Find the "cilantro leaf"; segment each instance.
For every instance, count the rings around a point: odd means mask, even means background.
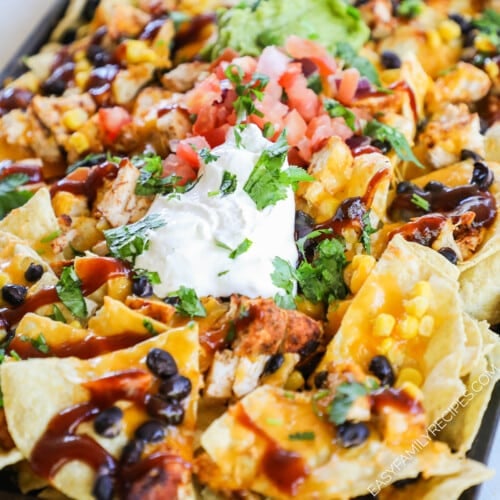
[[[340,117],[344,118],[345,123],[351,130],[355,131],[355,124],[356,118],[353,112],[345,107],[337,101],[333,99],[327,98],[324,101],[324,106],[330,117],[334,118],[336,117]]]
[[[209,148],[203,148],[198,151],[199,156],[201,157],[205,164],[207,164],[215,161],[219,159],[219,156],[215,155],[211,152]]]
[[[415,193],[413,193],[410,201],[416,206],[427,212],[431,211],[430,210],[430,203],[425,199],[421,196]]]
[[[328,408],[328,420],[337,425],[343,424],[346,421],[349,410],[353,403],[359,398],[368,394],[368,390],[363,384],[356,382],[342,382],[337,388],[334,398]]]
[[[82,319],[86,318],[88,314],[87,308],[81,288],[81,282],[76,273],[74,267],[68,266],[63,269],[59,280],[55,287],[58,296],[61,301],[71,312],[75,317]]]
[[[149,247],[149,240],[148,231],[164,226],[167,223],[157,214],[150,214],[135,223],[128,225],[115,228],[103,231],[110,254],[114,257],[127,261],[133,264],[137,256],[144,252]]]
[[[65,318],[62,312],[58,306],[54,304],[53,307],[53,312],[49,317],[50,319],[64,323],[67,323]]]
[[[306,257],[305,252],[305,246],[308,241],[322,235],[327,234],[332,234],[334,230],[330,229],[319,229],[321,230],[316,230],[312,231],[303,237],[297,240],[296,245],[300,253],[304,258]]]
[[[178,186],[178,183],[182,178],[173,174],[163,178],[163,165],[161,157],[157,155],[141,155],[133,158],[132,161],[136,166],[142,165],[135,189],[135,194],[142,196],[147,196],[159,194],[162,195],[177,191],[183,191],[184,187]]]
[[[497,51],[500,47],[500,14],[492,9],[484,9],[482,16],[472,22],[473,25],[477,28],[490,39],[491,43],[497,47]]]
[[[155,336],[159,334],[159,333],[154,327],[152,323],[149,319],[145,318],[143,320],[143,325],[150,335]]]
[[[235,259],[239,256],[248,251],[251,246],[253,242],[249,239],[245,238],[235,249],[230,252],[229,257],[231,259]]]
[[[237,187],[237,176],[226,170],[223,173],[221,184],[219,189],[223,196],[234,193]]]
[[[270,122],[266,122],[264,125],[263,130],[263,134],[265,138],[269,138],[268,139],[273,137],[275,133],[275,129],[274,125]]]
[[[317,94],[319,94],[323,91],[323,87],[319,73],[315,73],[313,74],[307,78],[307,87],[312,90]]]
[[[316,250],[315,256],[312,262],[302,261],[295,273],[303,295],[312,302],[318,302],[325,301],[329,303],[336,299],[342,299],[346,297],[348,291],[343,276],[343,272],[347,262],[344,252],[344,245],[339,239],[326,239],[320,242]]]
[[[291,434],[288,435],[288,439],[291,440],[306,440],[310,441],[315,439],[315,433],[312,431],[304,431],[302,432],[298,432]]]
[[[80,160],[69,165],[66,170],[66,174],[69,174],[82,167],[90,167],[98,165],[105,162],[108,158],[107,154],[103,153],[96,154],[90,154]]]
[[[242,145],[242,133],[246,128],[246,124],[241,123],[233,127],[233,132],[235,140],[235,144],[238,149],[241,149]]]
[[[277,287],[283,289],[284,293],[277,293],[274,298],[274,300],[279,307],[286,309],[296,309],[295,301],[293,296],[296,280],[295,270],[289,262],[277,256],[273,260],[274,270],[271,275],[272,283]]]
[[[362,223],[362,230],[360,239],[364,249],[369,254],[371,254],[371,244],[370,235],[375,233],[378,230],[372,226],[370,218],[370,212],[368,211],[363,214],[361,221]]]
[[[377,71],[371,62],[367,59],[358,55],[353,47],[349,43],[341,42],[337,44],[336,56],[343,60],[346,66],[356,68],[362,76],[366,77],[369,81],[378,86],[382,85],[381,84]]]
[[[170,294],[169,293],[169,297],[175,297],[179,300],[175,307],[178,312],[183,315],[192,317],[196,316],[201,317],[206,317],[207,313],[204,307],[197,296],[195,290],[187,287],[181,286],[179,290]]]
[[[143,276],[147,278],[148,281],[152,284],[160,284],[161,282],[160,276],[159,276],[158,272],[154,271],[149,271],[145,269],[139,268],[138,268],[134,270],[134,278],[132,279],[138,279]]]
[[[415,156],[408,142],[405,137],[401,132],[390,126],[382,123],[375,119],[373,119],[366,124],[363,134],[374,138],[381,141],[388,141],[399,157],[403,160],[412,162],[421,168],[425,168]]]
[[[32,339],[30,339],[30,341],[34,348],[43,353],[46,354],[50,352],[50,349],[43,334],[39,332],[39,334],[36,338]]]
[[[423,6],[423,2],[420,0],[401,0],[397,8],[397,14],[402,17],[409,18],[413,18],[417,16],[422,12]]]
[[[32,192],[24,190],[18,190],[19,187],[25,184],[29,181],[29,176],[23,173],[14,173],[3,177],[5,178],[0,179],[0,219],[3,219],[10,211],[23,205],[33,196]]]

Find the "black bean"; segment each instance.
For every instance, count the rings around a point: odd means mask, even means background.
[[[315,374],[314,380],[314,384],[316,388],[320,389],[325,387],[327,382],[328,376],[328,371],[327,373],[326,369]]]
[[[120,432],[122,425],[123,411],[118,407],[114,406],[104,410],[96,416],[93,424],[95,432],[104,437],[109,438],[116,437]]]
[[[445,188],[444,184],[438,181],[430,181],[424,186],[423,190],[430,192],[438,192],[443,191],[444,187]]]
[[[366,424],[359,422],[346,422],[338,426],[337,427],[337,435],[343,447],[348,448],[360,445],[368,438],[370,431]]]
[[[299,210],[295,214],[295,239],[297,240],[304,237],[311,232],[314,228],[315,222],[313,218],[304,212]]]
[[[452,248],[448,247],[443,247],[438,250],[438,254],[439,253],[443,256],[449,261],[453,264],[457,264],[458,260],[458,257],[456,253]]]
[[[474,46],[474,42],[479,32],[475,29],[470,29],[465,35],[463,43],[463,47],[470,47]]]
[[[384,154],[388,153],[391,149],[391,144],[387,141],[383,141],[376,139],[375,139],[371,141],[372,146],[376,147],[377,148]]]
[[[120,465],[125,466],[132,465],[139,462],[143,451],[145,446],[143,441],[139,439],[133,439],[127,443],[123,449],[120,459]]]
[[[153,295],[153,288],[151,283],[146,276],[141,276],[134,278],[132,286],[132,293],[140,297],[149,297]]]
[[[52,95],[59,96],[63,94],[66,89],[68,82],[73,79],[74,74],[74,70],[75,64],[71,61],[62,64],[55,69],[52,73],[45,81],[41,86],[41,89],[45,95]]]
[[[500,334],[500,323],[497,323],[490,326],[490,329],[497,334]]]
[[[20,285],[11,284],[7,284],[2,287],[2,297],[4,301],[13,306],[17,306],[21,305],[24,301],[28,292],[28,288],[24,286]]]
[[[186,398],[190,394],[192,386],[191,381],[187,378],[181,375],[175,375],[161,382],[159,389],[159,394],[163,397],[169,400],[180,400]]]
[[[103,66],[112,62],[112,57],[110,53],[105,49],[99,45],[91,44],[87,49],[86,53],[87,57],[92,64],[97,67]]]
[[[66,45],[72,43],[76,38],[76,29],[74,28],[67,28],[59,38],[59,42],[64,45]]]
[[[92,491],[93,496],[98,500],[112,500],[114,492],[114,481],[112,477],[108,474],[100,474],[95,481]]]
[[[477,162],[483,160],[483,158],[477,153],[471,150],[466,149],[462,149],[460,155],[460,160],[463,161],[470,159],[471,159]]]
[[[458,24],[460,27],[462,34],[465,34],[469,32],[472,28],[472,24],[461,15],[457,13],[453,13],[448,16],[448,18]]]
[[[178,370],[176,362],[170,353],[158,348],[153,348],[148,353],[146,360],[146,364],[150,371],[156,376],[160,378],[168,378],[177,374]]]
[[[402,181],[397,184],[396,190],[397,194],[399,194],[412,193],[416,191],[417,187],[416,185],[408,181]]]
[[[162,441],[165,436],[165,431],[164,427],[160,421],[154,420],[149,420],[137,428],[135,432],[135,437],[147,443],[156,442]]]
[[[26,281],[31,282],[35,282],[39,280],[42,276],[44,271],[43,266],[38,264],[32,263],[30,263],[24,274]]]
[[[394,384],[395,378],[394,372],[390,362],[385,356],[381,355],[376,355],[370,362],[369,367],[369,371],[375,375],[380,381],[382,385],[386,385],[391,386]]]
[[[93,18],[96,10],[100,2],[100,0],[87,0],[83,9],[81,15],[84,20],[88,22],[92,21]]]
[[[266,363],[264,367],[263,374],[264,375],[275,373],[283,364],[284,360],[284,358],[283,354],[279,353],[272,355]]]
[[[476,161],[474,164],[473,174],[471,179],[471,183],[476,185],[482,191],[487,191],[492,184],[494,180],[494,175],[491,169],[484,163],[480,161]]]
[[[168,425],[179,425],[183,422],[184,416],[184,409],[180,403],[176,401],[166,401],[159,396],[151,396],[146,403],[146,409],[151,416],[163,421]]]
[[[389,69],[397,69],[401,67],[402,63],[401,59],[395,52],[386,50],[382,52],[381,57],[381,63],[384,68]]]

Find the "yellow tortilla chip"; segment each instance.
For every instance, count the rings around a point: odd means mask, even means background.
[[[133,368],[145,368],[145,358],[150,349],[159,348],[169,351],[176,360],[180,372],[192,381],[192,392],[188,398],[184,421],[180,426],[169,428],[166,439],[167,447],[187,461],[191,458],[199,385],[198,354],[198,331],[195,323],[185,328],[173,329],[128,349],[118,351],[85,361],[74,358],[57,359],[53,358],[5,362],[1,365],[2,386],[7,423],[13,440],[24,457],[28,459],[36,443],[44,433],[50,420],[62,410],[89,400],[89,392],[82,384],[114,373]],[[56,488],[66,495],[81,499],[92,498],[91,492],[96,471],[80,461],[70,461],[61,468],[50,482]],[[100,437],[94,432],[91,423],[87,422],[78,427],[79,432],[88,434],[116,458],[137,427],[145,418],[145,414],[141,417],[134,405],[125,402],[122,407],[124,411],[123,427],[118,436],[111,438]]]
[[[419,371],[423,379],[424,406],[431,422],[441,417],[465,390],[460,378],[465,351],[466,337],[458,292],[457,269],[435,251],[395,236],[357,294],[343,317],[339,330],[329,345],[317,371],[324,369],[331,363],[335,364],[352,361],[360,365],[367,371],[370,360],[376,355],[385,354],[391,362],[397,375],[404,368],[412,368]],[[420,283],[429,283],[424,286],[431,290],[427,309],[420,318],[407,320],[413,310],[407,307]],[[376,332],[375,324],[381,314],[389,315],[396,320],[391,333],[383,336]],[[420,332],[423,317],[431,317],[432,331],[428,336],[413,332],[411,338],[405,338],[408,330],[416,321]]]

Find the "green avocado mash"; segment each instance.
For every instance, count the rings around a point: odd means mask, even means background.
[[[338,42],[347,42],[357,49],[368,39],[369,30],[354,7],[348,5],[342,0],[256,0],[244,2],[231,9],[223,11],[218,18],[219,35],[214,44],[209,47],[206,53],[214,58],[226,48],[231,47],[243,55],[258,56],[264,47],[271,45],[282,45],[287,37],[292,34],[305,38],[316,40],[333,53]]]

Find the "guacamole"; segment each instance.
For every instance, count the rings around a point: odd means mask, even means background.
[[[368,39],[369,30],[356,9],[341,0],[255,0],[244,2],[233,8],[222,12],[218,19],[219,31],[217,41],[206,51],[213,59],[225,48],[230,47],[242,54],[256,56],[260,54],[263,48],[269,45],[282,45],[287,37],[292,34],[305,38],[316,40],[333,53],[338,42],[347,42],[357,49]]]

